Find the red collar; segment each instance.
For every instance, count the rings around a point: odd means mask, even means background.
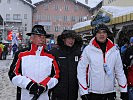
[[[107,39],[106,52],[114,46],[113,42],[109,39]],[[95,47],[100,49],[100,47],[96,41],[96,40],[95,38],[92,42],[92,45],[96,46]]]

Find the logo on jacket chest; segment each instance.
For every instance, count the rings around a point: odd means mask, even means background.
[[[74,59],[75,61],[79,61],[79,57],[77,56],[75,56]],[[62,56],[58,58],[63,59],[67,58],[68,57]]]
[[[79,60],[78,56],[75,56],[75,61],[78,61]]]

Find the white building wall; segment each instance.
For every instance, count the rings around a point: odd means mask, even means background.
[[[8,0],[1,0],[0,5],[0,13],[2,17],[4,20],[5,21],[7,21],[6,19],[6,14],[10,14],[10,18],[11,19],[7,20],[14,23],[16,25],[22,29],[23,29],[23,38],[27,38],[26,34],[25,36],[26,33],[31,31],[32,25],[32,6],[31,6],[26,3],[22,1],[24,0],[10,0],[10,3],[7,3]],[[20,14],[21,16],[20,20],[13,20],[13,14]],[[24,14],[27,14],[27,19],[24,19]],[[25,24],[27,24],[27,31],[25,31]]]

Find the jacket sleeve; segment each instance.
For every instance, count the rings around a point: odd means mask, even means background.
[[[133,48],[132,50],[129,46],[129,49],[128,47],[123,56],[123,63],[126,67],[130,66],[131,62],[132,58],[133,60],[133,55],[132,57],[131,53],[133,50]]]
[[[8,73],[9,77],[11,81],[14,85],[22,88],[26,88],[26,87],[31,80],[25,76],[22,76],[21,67],[21,57],[18,57],[19,53],[18,51],[15,55],[15,56],[12,63],[10,67],[10,69]]]
[[[120,54],[118,50],[117,51],[117,57],[115,65],[115,70],[116,78],[120,87],[120,91],[123,92],[127,92],[127,82],[126,77],[124,73],[122,62]]]
[[[57,62],[54,58],[52,64],[52,66],[51,75],[45,79],[41,82],[39,83],[45,86],[47,85],[48,87],[48,89],[50,89],[54,87],[58,82],[59,74],[59,70]]]
[[[77,71],[77,76],[79,83],[79,87],[80,95],[88,94],[87,82],[88,80],[86,82],[87,76],[86,72],[88,71],[86,71],[89,64],[89,60],[87,56],[87,48],[84,49],[79,62],[78,64]]]

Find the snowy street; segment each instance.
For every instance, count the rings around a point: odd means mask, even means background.
[[[12,83],[10,81],[8,77],[8,73],[10,64],[11,64],[12,60],[10,56],[9,57],[8,55],[7,60],[0,60],[0,99],[3,100],[15,100],[16,94],[16,87],[14,87]]]

